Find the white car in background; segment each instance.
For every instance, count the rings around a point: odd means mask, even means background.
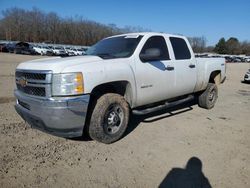
[[[246,82],[250,83],[250,70],[249,68],[244,77],[244,82]]]
[[[85,55],[85,51],[81,49],[67,47],[65,48],[64,48],[68,55],[72,56]]]
[[[249,57],[245,59],[246,62],[250,62],[250,57]]]
[[[34,46],[33,48],[35,51],[37,53],[41,55],[42,55],[43,52],[41,46]]]
[[[67,54],[64,49],[64,48],[57,46],[55,47],[53,47],[52,50],[54,55],[57,55],[62,56],[67,55]]]
[[[77,55],[85,55],[85,51],[81,49],[75,49],[77,48],[73,49],[74,54]]]
[[[74,56],[75,54],[72,49],[71,47],[64,47],[65,52],[70,56]]]
[[[47,46],[34,46],[33,48],[38,54],[43,55],[49,55],[53,53],[51,49]]]
[[[41,46],[42,52],[41,56],[42,55],[52,55],[53,53],[52,49],[47,46]]]

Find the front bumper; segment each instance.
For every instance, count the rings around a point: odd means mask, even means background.
[[[82,136],[84,126],[87,113],[88,105],[90,97],[89,95],[85,95],[73,97],[66,97],[46,99],[40,99],[28,96],[29,95],[24,94],[17,90],[16,89],[14,93],[17,100],[15,107],[16,110],[21,117],[31,125],[31,127],[47,132],[54,135],[65,137],[77,137]]]

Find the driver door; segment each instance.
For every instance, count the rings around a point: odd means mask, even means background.
[[[174,93],[173,89],[175,81],[175,70],[170,59],[167,45],[164,36],[152,36],[147,39],[140,52],[140,55],[144,53],[149,49],[160,49],[160,54],[157,60],[147,61],[143,61],[139,56],[136,62],[136,67],[135,71],[136,79],[137,97],[137,101],[136,106],[140,106],[164,100],[172,97]]]

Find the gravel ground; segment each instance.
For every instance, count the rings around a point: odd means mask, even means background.
[[[190,169],[185,167],[190,158],[194,157],[199,164],[198,170],[193,170],[193,174],[201,174],[205,176],[212,187],[246,187],[250,187],[250,85],[241,83],[245,72],[250,68],[250,64],[227,64],[227,81],[219,87],[219,96],[216,106],[211,110],[204,110],[195,105],[190,106],[170,112],[162,112],[150,117],[133,117],[130,123],[130,129],[125,137],[116,143],[109,145],[103,144],[83,138],[82,140],[70,140],[50,135],[30,128],[17,114],[14,109],[15,100],[13,96],[15,67],[22,61],[44,57],[38,56],[29,56],[0,53],[0,187],[132,187],[158,187],[162,182],[166,183],[179,176],[185,182],[185,174],[188,174]],[[200,168],[202,164],[202,173]]]

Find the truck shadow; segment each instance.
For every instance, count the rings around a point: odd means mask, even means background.
[[[174,107],[163,110],[162,110],[145,115],[135,115],[131,114],[131,116],[129,124],[127,130],[124,135],[124,137],[125,137],[133,131],[141,122],[146,123],[150,123],[163,119],[173,116],[177,115],[193,110],[193,107],[191,106],[197,105],[197,101],[195,98],[194,100],[184,104],[178,105]]]
[[[180,168],[172,168],[168,173],[161,183],[160,182],[159,188],[199,188],[211,188],[211,185],[208,179],[207,179],[202,171],[202,162],[199,158],[195,157],[191,157],[188,161],[185,168],[184,169]]]

